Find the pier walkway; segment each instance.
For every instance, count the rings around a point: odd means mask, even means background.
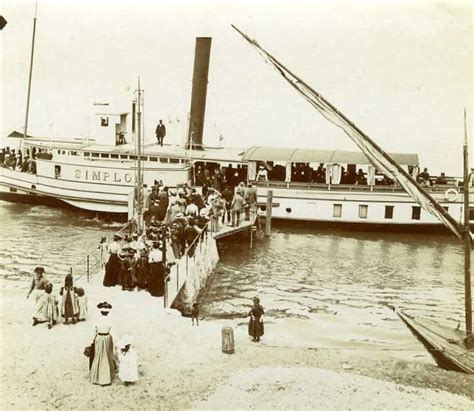
[[[254,229],[253,228],[257,223],[257,215],[252,215],[249,221],[242,221],[238,227],[234,227],[220,223],[218,232],[209,231],[210,226],[203,230],[193,243],[188,246],[183,254],[170,268],[168,279],[165,283],[165,294],[161,297],[152,297],[147,290],[124,291],[120,285],[113,287],[104,287],[102,283],[104,275],[104,267],[96,268],[93,275],[89,276],[84,274],[76,278],[75,285],[84,287],[89,298],[93,303],[106,300],[112,304],[117,303],[122,305],[126,301],[128,306],[136,307],[152,303],[158,313],[169,308],[175,308],[184,313],[189,313],[193,302],[197,301],[199,294],[204,288],[209,277],[215,268],[219,260],[217,245],[217,240],[248,231],[252,238]]]

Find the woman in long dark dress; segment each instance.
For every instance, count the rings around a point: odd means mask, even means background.
[[[108,247],[109,257],[108,261],[105,267],[105,274],[103,282],[103,285],[107,287],[114,287],[117,283],[117,278],[120,267],[121,266],[119,256],[120,251],[120,246],[118,242],[120,241],[121,237],[120,235],[114,235],[114,239]]]
[[[149,265],[146,250],[141,250],[139,259],[137,260],[136,269],[136,273],[137,283],[138,289],[146,289],[148,280],[149,272]]]
[[[256,342],[260,341],[260,337],[264,335],[264,331],[263,318],[264,310],[262,306],[260,305],[260,301],[258,297],[253,297],[253,306],[249,313],[250,318],[248,330],[249,334],[252,338],[252,341]]]
[[[150,251],[149,258],[150,267],[148,285],[148,290],[152,296],[156,296],[159,297],[164,295],[164,267],[162,259],[162,252],[159,248],[158,242],[153,242],[153,249]]]

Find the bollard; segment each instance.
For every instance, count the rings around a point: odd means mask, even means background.
[[[267,194],[266,213],[265,236],[270,236],[271,232],[271,221],[272,217],[273,191],[271,190],[267,190]]]
[[[222,352],[227,354],[231,354],[235,353],[233,328],[231,327],[226,326],[222,327]]]

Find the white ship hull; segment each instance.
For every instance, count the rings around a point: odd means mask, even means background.
[[[435,226],[444,227],[437,218],[422,209],[405,193],[392,187],[377,188],[349,186],[329,187],[312,187],[300,187],[282,188],[258,186],[258,204],[261,212],[266,211],[267,190],[272,189],[273,195],[272,218],[281,220],[347,224],[367,224],[388,226],[411,226],[415,227],[426,226]],[[460,223],[463,217],[463,197],[460,192],[454,201],[454,195],[450,197],[453,201],[446,200],[444,191],[431,194]]]

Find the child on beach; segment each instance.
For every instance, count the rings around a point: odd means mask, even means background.
[[[124,336],[118,345],[119,373],[119,379],[127,386],[131,383],[138,381],[138,376],[137,355],[136,350],[132,346],[133,340],[131,336]]]
[[[51,329],[53,325],[55,325],[59,314],[58,309],[58,302],[55,296],[52,294],[53,286],[50,282],[45,287],[45,292],[39,299],[37,303],[37,312],[33,320],[33,326],[36,326],[37,324],[47,322],[48,324],[48,329]]]
[[[61,314],[65,321],[65,324],[69,324],[69,319],[71,319],[73,325],[76,323],[76,317],[78,313],[77,299],[76,290],[73,284],[73,278],[71,274],[66,274],[64,286],[60,290],[60,294],[62,297]]]
[[[85,321],[87,316],[88,308],[88,301],[83,288],[77,288],[76,291],[77,295],[78,315],[77,317],[78,321]]]
[[[192,322],[193,327],[196,320],[196,325],[199,326],[199,304],[195,302],[196,303],[193,303],[191,312]]]

